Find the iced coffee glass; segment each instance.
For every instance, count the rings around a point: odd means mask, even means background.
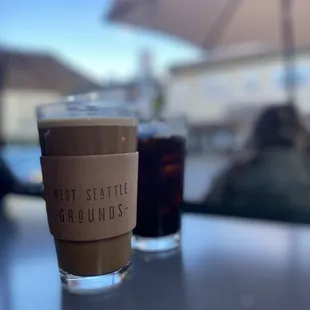
[[[138,185],[137,224],[133,232],[132,246],[136,250],[150,252],[168,251],[176,248],[180,246],[181,226],[181,207],[183,199],[184,166],[186,149],[187,127],[185,118],[179,117],[160,120],[144,121],[140,121],[138,133],[139,169]]]
[[[50,231],[54,238],[62,284],[72,293],[84,293],[102,291],[121,282],[127,272],[131,257],[131,235],[136,223],[137,182],[138,164],[137,141],[137,128],[136,121],[129,109],[125,105],[108,103],[99,100],[90,99],[86,96],[79,96],[56,103],[38,107],[37,112],[38,128],[42,155],[41,160],[44,188],[44,194]]]

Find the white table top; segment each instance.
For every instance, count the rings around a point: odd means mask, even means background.
[[[153,310],[201,310],[212,309],[227,310],[247,309],[272,310],[310,310],[310,226],[292,226],[254,221],[195,215],[183,215],[182,250],[176,253],[157,255],[135,253],[130,275],[122,285],[108,294],[93,296],[75,296],[62,292],[57,267],[56,257],[52,238],[49,234],[45,216],[44,203],[40,200],[20,200],[6,203],[0,222],[0,310],[57,310],[78,309]]]

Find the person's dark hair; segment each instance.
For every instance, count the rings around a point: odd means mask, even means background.
[[[263,149],[277,147],[282,147],[289,148],[293,147],[296,143],[298,134],[302,127],[298,113],[297,109],[291,104],[286,104],[284,105],[275,105],[269,106],[263,110],[261,114],[255,124],[253,129],[252,138],[253,146],[257,149]]]

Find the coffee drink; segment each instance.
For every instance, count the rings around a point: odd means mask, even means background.
[[[134,119],[126,118],[86,118],[43,120],[38,123],[39,134],[42,156],[50,158],[63,157],[91,157],[99,155],[109,155],[135,153],[137,149],[137,127]],[[81,240],[77,238],[60,238],[61,234],[54,236],[59,268],[69,274],[80,276],[93,276],[107,274],[118,270],[129,263],[131,256],[131,231],[122,234],[99,240]],[[107,203],[106,209],[90,209],[77,211],[73,207],[68,210],[61,210],[58,215],[62,223],[88,218],[89,222],[103,220],[107,217],[112,217],[122,214],[121,203],[116,209]],[[85,201],[104,199],[109,195],[122,195],[127,193],[127,183],[110,186],[105,184],[100,188],[89,188],[85,190]],[[67,189],[57,189],[54,193],[54,198],[65,200],[69,202],[75,199],[76,191]],[[83,231],[79,233],[83,236]]]

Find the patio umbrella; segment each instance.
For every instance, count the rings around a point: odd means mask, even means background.
[[[310,46],[310,37],[307,32],[310,26],[310,0],[305,0],[115,0],[108,17],[110,20],[154,30],[173,35],[211,52],[216,49],[243,43],[249,43],[257,49],[283,51],[285,71],[285,82],[288,99],[294,101],[295,95],[295,49]]]

